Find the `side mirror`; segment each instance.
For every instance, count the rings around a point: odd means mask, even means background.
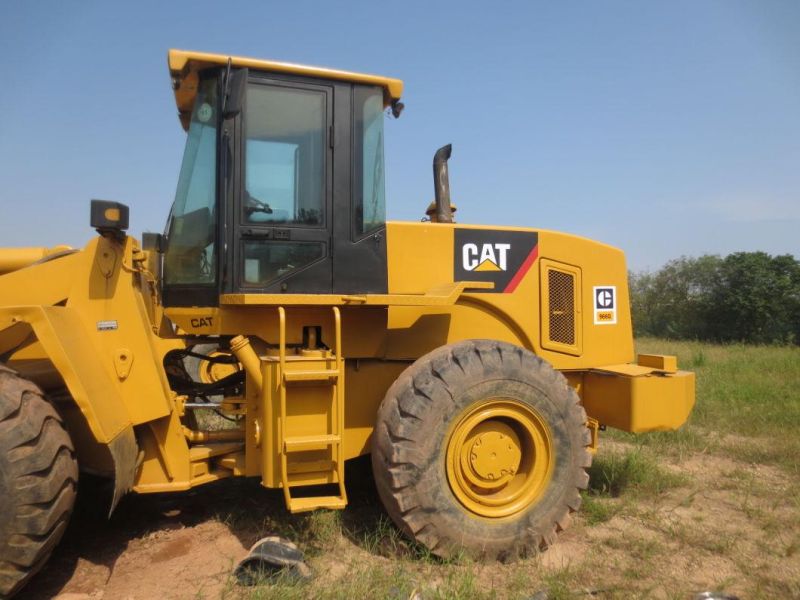
[[[239,114],[242,110],[249,70],[245,68],[226,73],[225,90],[223,100],[223,106],[222,115],[224,119],[229,119]]]

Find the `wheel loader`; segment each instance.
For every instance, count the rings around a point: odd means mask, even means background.
[[[402,81],[392,78],[216,54],[170,50],[168,62],[180,123],[188,134],[175,197],[163,234],[144,233],[141,241],[127,235],[129,207],[115,201],[91,200],[90,225],[98,233],[82,248],[0,248],[0,597],[11,597],[43,565],[68,525],[80,472],[107,478],[114,489],[111,510],[125,493],[180,492],[228,477],[257,477],[265,487],[281,489],[289,513],[346,507],[345,461],[369,453],[379,497],[392,520],[407,536],[443,557],[459,551],[484,560],[510,560],[548,548],[578,509],[600,430],[608,426],[631,432],[678,429],[694,404],[694,373],[679,370],[674,356],[634,355],[625,259],[621,250],[582,237],[535,228],[456,224],[447,167],[452,148],[443,146],[433,158],[434,200],[417,223],[385,220],[383,124],[402,112]]]

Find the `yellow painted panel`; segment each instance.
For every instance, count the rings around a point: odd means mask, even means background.
[[[134,425],[167,416],[171,409],[170,391],[161,363],[165,350],[184,346],[180,340],[160,340],[156,334],[140,291],[142,286],[139,275],[132,267],[132,257],[137,244],[133,238],[126,238],[122,244],[98,236],[89,243],[82,253],[83,259],[73,273],[74,281],[67,304],[83,322],[86,337],[90,337],[97,349],[94,361],[102,367],[122,397]],[[121,371],[118,359],[123,354],[129,367]]]
[[[137,473],[134,490],[140,493],[150,493],[186,490],[196,485],[219,478],[200,475],[193,477],[193,467],[191,463],[189,446],[182,432],[182,427],[176,412],[172,412],[169,416],[138,426],[136,430],[138,444],[144,453],[142,463]]]
[[[347,460],[370,452],[370,437],[373,430],[378,409],[387,391],[397,378],[411,363],[402,361],[347,360],[346,364],[345,423],[344,453]]]
[[[636,433],[641,432],[671,430],[677,429],[686,421],[695,401],[695,373],[679,371],[673,375],[651,375],[637,376],[615,375],[608,372],[590,372],[585,374],[583,381],[582,399],[588,415],[598,420],[601,424]]]
[[[66,299],[73,284],[76,273],[85,257],[83,252],[78,252],[3,275],[0,278],[0,306],[29,305],[53,305]],[[4,324],[0,323],[0,329]]]
[[[388,292],[392,294],[423,294],[435,286],[453,281],[453,250],[454,240],[453,227],[445,224],[388,222],[387,230]]]
[[[387,229],[388,285],[390,294],[422,294],[433,287],[454,281],[454,228],[500,231],[537,231],[539,261],[555,261],[578,269],[581,274],[579,291],[581,350],[576,356],[542,347],[540,336],[540,267],[530,268],[512,293],[486,293],[476,290],[466,290],[452,307],[408,308],[389,307],[389,339],[386,356],[397,357],[419,356],[436,344],[449,343],[469,338],[488,338],[501,339],[526,347],[561,370],[579,370],[606,364],[631,362],[633,358],[633,343],[624,255],[619,249],[578,236],[548,231],[517,227],[496,227],[456,224],[388,222]],[[594,286],[612,286],[616,287],[617,317],[614,325],[596,325],[593,320]]]

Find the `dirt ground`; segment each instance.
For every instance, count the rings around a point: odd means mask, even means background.
[[[537,591],[549,590],[549,598],[588,597],[613,598],[688,598],[703,590],[721,590],[747,598],[800,597],[800,510],[796,484],[786,472],[770,466],[743,463],[723,456],[698,453],[682,459],[662,459],[664,468],[682,475],[686,483],[652,496],[603,498],[604,517],[599,519],[587,510],[578,514],[572,527],[561,534],[558,544],[539,557],[507,565],[445,564],[414,558],[383,518],[365,463],[357,465],[348,485],[351,503],[347,510],[329,520],[287,516],[280,492],[262,489],[255,481],[225,481],[182,494],[126,497],[109,521],[103,516],[98,494],[86,489],[67,534],[45,568],[22,593],[23,598],[59,600],[189,598],[294,597],[237,586],[230,575],[235,564],[258,538],[275,532],[294,539],[310,555],[309,562],[322,583],[311,584],[299,597],[316,597],[316,590],[344,590],[340,597],[349,597],[346,586],[355,585],[352,597],[386,597],[385,581],[370,583],[375,572],[415,580],[397,589],[419,588],[423,597],[532,597]],[[600,452],[625,452],[625,444],[609,441]],[[364,580],[364,591],[355,592],[357,578]],[[410,597],[402,591],[393,597]]]

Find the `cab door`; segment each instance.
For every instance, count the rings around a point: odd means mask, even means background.
[[[333,87],[297,80],[285,80],[254,75],[248,83],[240,134],[239,176],[234,205],[232,242],[234,259],[231,263],[233,287],[236,291],[248,293],[330,293],[332,289],[332,226],[333,151],[331,135],[333,116]]]

